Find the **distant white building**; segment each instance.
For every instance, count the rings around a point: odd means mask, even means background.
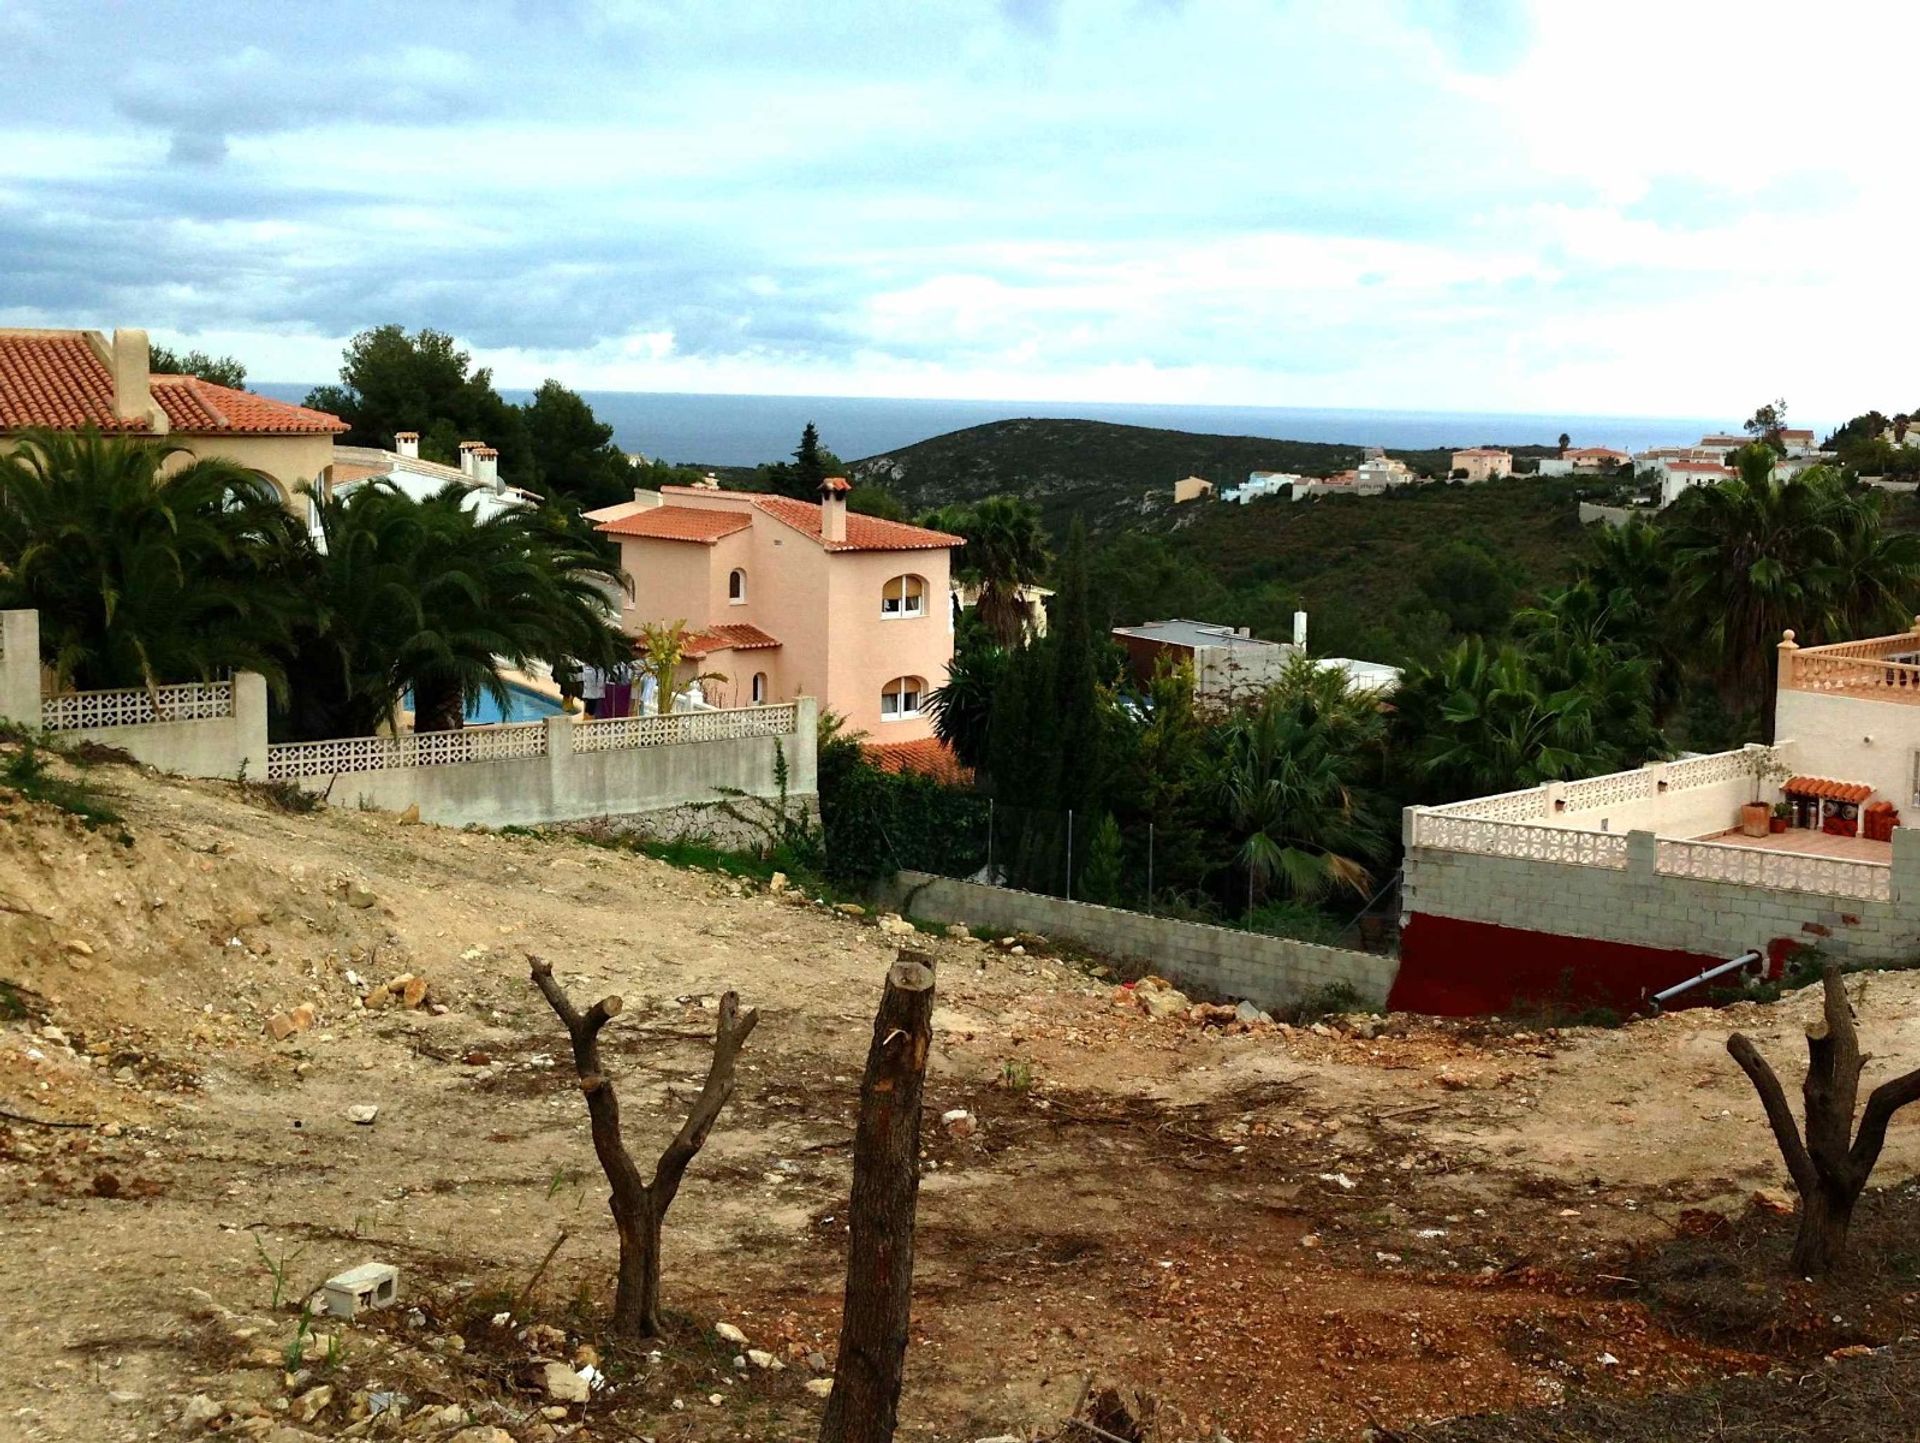
[[[1453,452],[1450,461],[1450,472],[1470,483],[1482,482],[1512,475],[1513,459],[1510,452],[1491,447],[1474,447]]]
[[[1538,474],[1542,476],[1560,476],[1604,474],[1632,464],[1635,458],[1627,452],[1607,447],[1569,448],[1558,457],[1543,457],[1538,464]]]
[[[336,446],[332,491],[337,495],[374,480],[386,480],[414,501],[424,500],[453,483],[468,488],[464,506],[482,519],[538,504],[541,498],[535,493],[509,485],[498,475],[498,451],[480,441],[463,441],[460,445],[461,462],[458,468],[419,458],[419,433],[401,432],[395,434],[393,449]]]
[[[1254,500],[1278,495],[1284,488],[1305,484],[1305,478],[1297,474],[1257,471],[1250,472],[1245,482],[1221,493],[1221,500],[1246,504]]]

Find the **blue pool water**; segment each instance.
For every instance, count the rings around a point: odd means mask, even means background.
[[[510,703],[504,716],[494,698],[483,694],[477,703],[466,712],[465,721],[469,724],[536,721],[559,713],[563,710],[558,702],[543,694],[510,684],[508,688]],[[413,696],[409,690],[403,704],[409,711],[414,707]]]

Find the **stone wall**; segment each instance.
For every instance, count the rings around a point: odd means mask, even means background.
[[[1394,958],[1183,921],[905,870],[882,886],[881,903],[924,920],[989,927],[999,932],[1028,931],[1071,940],[1108,955],[1139,960],[1173,982],[1273,1009],[1289,1006],[1333,983],[1347,983],[1367,1003],[1384,1003],[1398,966]]]

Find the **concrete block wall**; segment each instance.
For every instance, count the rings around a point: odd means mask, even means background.
[[[1395,958],[1165,918],[918,872],[902,871],[881,888],[881,903],[924,920],[988,927],[1003,933],[1025,930],[1070,940],[1110,955],[1142,961],[1168,980],[1270,1008],[1289,1007],[1332,983],[1347,983],[1368,1003],[1384,1004],[1398,966]]]
[[[1629,835],[1629,867],[1622,870],[1419,848],[1406,853],[1402,892],[1403,912],[1481,922],[1520,930],[1729,957],[1749,949],[1765,950],[1777,939],[1793,937],[1854,961],[1901,962],[1920,954],[1920,834],[1897,830],[1891,901],[1876,901],[1666,875],[1655,871],[1657,840],[1647,831]]]

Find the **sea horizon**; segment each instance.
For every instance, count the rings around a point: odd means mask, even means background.
[[[1058,402],[582,390],[583,395],[623,449],[678,464],[736,467],[752,466],[790,456],[806,423],[815,423],[825,447],[848,462],[896,450],[929,438],[1000,420],[1034,419],[1092,420],[1186,432],[1404,449],[1456,448],[1477,445],[1553,445],[1564,432],[1577,444],[1629,449],[1690,443],[1706,433],[1738,428],[1738,418],[1427,411],[1397,409],[1234,406],[1170,403]],[[300,401],[313,386],[306,382],[259,382],[254,389],[281,399]],[[518,403],[531,398],[531,390],[502,387],[501,395]]]

